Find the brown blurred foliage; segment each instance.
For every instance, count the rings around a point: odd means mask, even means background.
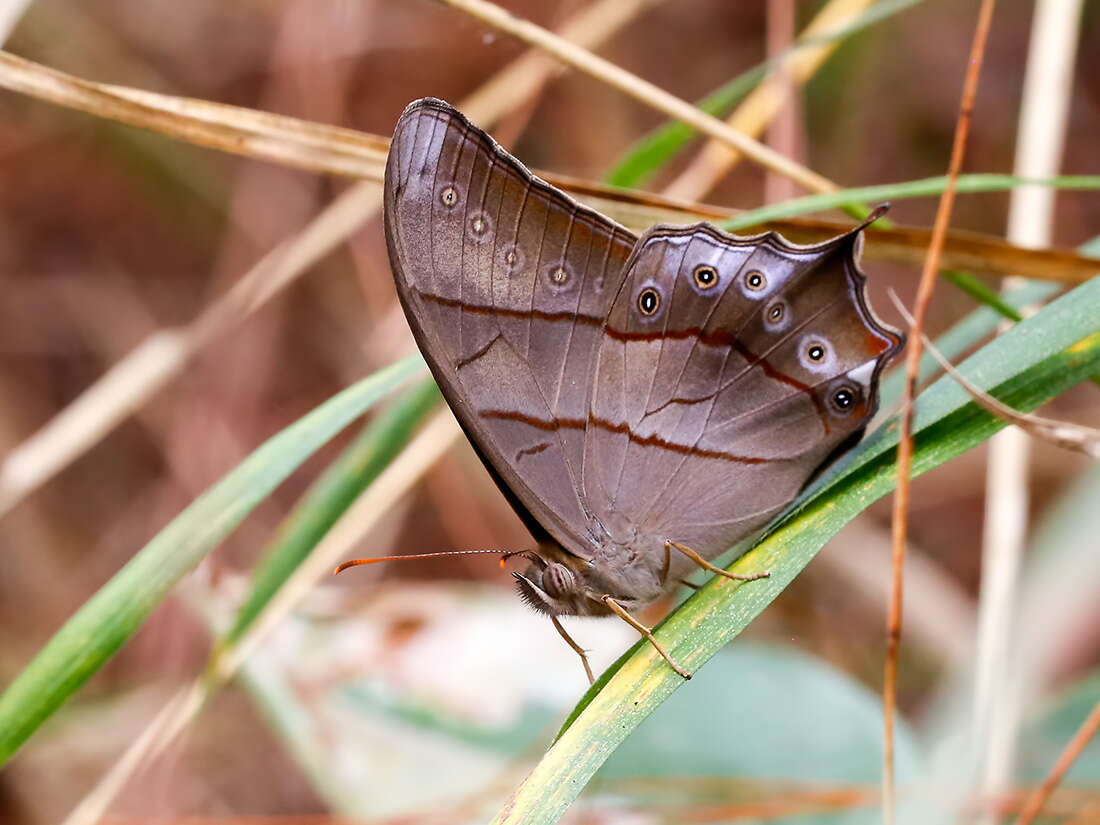
[[[274,245],[350,184],[200,149],[0,91],[0,452],[19,444],[153,331],[189,321]],[[214,344],[153,402],[5,517],[0,542],[0,683],[7,683],[62,622],[175,514],[264,440],[354,380],[411,349],[391,283],[378,219],[269,306]],[[31,5],[5,45],[11,51],[83,77],[278,112],[387,135],[404,104],[426,94],[457,101],[525,50],[522,46],[430,0],[175,2],[164,0],[42,1]],[[971,4],[928,1],[845,43],[804,94],[802,129],[809,167],[849,186],[941,175],[948,154],[972,21]],[[206,714],[179,753],[131,786],[122,806],[144,811],[303,813],[321,805],[247,700],[233,690]],[[765,2],[679,0],[656,5],[599,51],[602,55],[689,100],[764,59]],[[566,72],[493,131],[529,165],[598,180],[637,137],[662,121],[658,114],[587,77]],[[882,651],[880,606],[839,587],[837,579],[815,565],[749,631],[756,638],[794,639],[877,688]],[[439,465],[412,506],[396,548],[522,547],[526,534],[468,450]],[[911,535],[968,594],[975,588],[983,501],[983,451],[975,451],[916,484]],[[970,171],[1009,171],[1032,4],[1006,0],[999,5],[967,154]],[[170,600],[78,697],[81,706],[146,686],[177,683],[203,665],[210,639]],[[38,773],[43,761],[0,777],[0,819],[15,823],[63,814],[138,728],[145,713],[134,711],[102,746],[51,754],[50,776]],[[1100,49],[1080,49],[1064,169],[1086,173],[1100,165]],[[339,447],[327,448],[258,509],[213,558],[219,568],[245,572],[280,518]],[[1094,194],[1060,194],[1055,242],[1068,246],[1084,242],[1100,228],[1100,201]],[[1039,445],[1033,476],[1038,509],[1085,462]],[[965,196],[955,210],[955,227],[1002,233],[1007,197]],[[763,198],[763,174],[743,162],[709,200],[751,208]],[[396,576],[481,576],[508,585],[494,565],[468,561],[391,571]],[[582,3],[508,0],[510,10],[553,28]],[[911,649],[904,667],[903,703],[912,709],[936,662]],[[889,316],[885,286],[911,295],[915,272],[883,269],[873,273],[876,304]],[[935,302],[934,325],[941,328],[970,308],[969,300],[943,285]],[[1096,416],[1096,387],[1083,387],[1059,401],[1065,416]],[[926,199],[896,203],[892,217],[903,223],[929,223],[936,203]],[[1090,6],[1081,43],[1100,43],[1100,12]],[[1077,665],[1096,660],[1100,634],[1080,641]],[[56,801],[25,810],[28,789]],[[821,4],[801,1],[800,21]],[[16,795],[8,781],[33,782]],[[884,523],[884,504],[871,517]]]

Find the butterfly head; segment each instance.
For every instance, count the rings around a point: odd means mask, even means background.
[[[601,598],[608,590],[604,587],[594,586],[596,571],[591,562],[569,553],[557,546],[544,541],[536,552],[522,554],[532,562],[522,573],[514,573],[520,595],[533,609],[553,616],[566,615],[589,616],[607,615],[610,611]]]

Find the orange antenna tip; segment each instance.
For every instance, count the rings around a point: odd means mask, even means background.
[[[347,569],[356,566],[370,562],[372,560],[366,559],[355,559],[353,560],[345,561],[337,566],[333,571],[333,575],[337,575]]]

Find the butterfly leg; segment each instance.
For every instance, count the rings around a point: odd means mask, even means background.
[[[632,616],[610,595],[604,595],[601,600],[614,612],[643,635],[674,670],[685,679],[691,679],[691,674],[670,657],[653,635],[652,630],[644,625]]]
[[[565,641],[577,654],[581,659],[590,685],[594,683],[594,677],[588,661],[585,650],[578,645],[569,635],[556,616],[551,615],[551,619],[554,626],[557,631]]]
[[[667,579],[670,570],[671,562],[671,556],[670,543],[666,541],[665,547],[664,562],[661,570],[659,574],[659,581],[663,587]],[[696,591],[700,590],[701,586],[690,581],[684,578],[678,578],[676,581],[682,585]]]
[[[712,564],[690,548],[677,542],[665,540],[666,555],[673,546],[702,568],[730,579],[738,581],[751,581],[770,577],[770,573],[766,572],[744,575],[731,573]]]

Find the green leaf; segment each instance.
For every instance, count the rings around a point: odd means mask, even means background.
[[[847,24],[813,37],[802,38],[777,55],[737,76],[694,104],[699,108],[716,117],[725,115],[760,83],[772,69],[782,64],[792,54],[802,48],[843,39],[906,9],[920,4],[924,0],[883,0],[858,15]],[[695,130],[681,122],[667,122],[637,141],[624,157],[606,178],[607,184],[627,188],[636,188],[645,184],[663,165],[676,156],[683,147],[696,136]]]
[[[747,211],[719,224],[724,229],[731,232],[776,220],[829,209],[908,198],[935,196],[941,194],[946,186],[947,177],[941,176],[918,180],[852,188],[797,198]],[[1085,190],[1100,190],[1100,176],[1062,176],[1034,179],[1001,174],[980,173],[960,175],[957,180],[957,192],[962,193],[975,193],[1003,191],[1025,184],[1040,185],[1058,189]]]
[[[399,402],[364,429],[362,433],[313,485],[280,527],[278,533],[263,554],[253,574],[252,587],[239,612],[236,622],[221,643],[230,644],[236,641],[285,582],[363,489],[369,485],[405,446],[418,426],[442,399],[433,380],[429,379],[408,390]]]
[[[957,323],[935,341],[936,346],[945,357],[952,359],[959,357],[977,342],[994,333],[1002,319],[1001,314],[984,307],[976,310]],[[1022,287],[1002,296],[1002,300],[1015,310],[1042,303],[1060,290],[1060,285],[1047,282],[1031,282]],[[905,379],[904,365],[897,365],[887,374],[880,387],[880,407],[887,410],[899,403]],[[918,375],[918,384],[941,370],[937,360],[927,352],[923,352]]]
[[[947,270],[940,273],[946,280],[979,302],[993,310],[1006,319],[1015,322],[1022,320],[1022,314],[1009,302],[1005,300],[1004,296],[987,286],[975,276],[968,272],[953,270]],[[1091,377],[1093,383],[1100,384],[1100,376]]]
[[[664,776],[708,776],[847,783],[875,783],[881,770],[882,715],[880,698],[848,675],[796,649],[782,646],[743,643],[725,648],[692,679],[689,689],[675,693],[645,721],[602,766],[596,778]],[[917,777],[920,758],[916,743],[904,720],[899,720],[897,735],[897,764],[899,781]]]
[[[606,182],[611,185],[626,188],[637,188],[646,184],[661,167],[675,156],[697,134],[693,128],[681,122],[668,122],[657,128],[636,142],[628,151],[626,156],[606,177]],[[707,113],[717,117],[723,115],[748,94],[767,74],[769,63],[763,63],[741,74],[721,86],[703,99],[696,101],[695,105]]]
[[[178,581],[235,528],[249,512],[321,446],[370,407],[424,367],[422,359],[414,355],[348,388],[260,446],[243,462],[178,515],[67,621],[0,696],[0,764],[6,761],[24,741],[132,636]]]
[[[695,670],[733,638],[783,590],[831,537],[856,515],[895,487],[896,420],[878,429],[836,468],[801,497],[796,507],[731,569],[738,573],[771,572],[770,578],[741,584],[717,577],[666,619],[656,633],[659,640],[688,670]],[[500,813],[496,822],[552,823],[556,821],[615,748],[672,693],[684,684],[648,644],[639,643],[604,674],[584,697],[553,746]],[[970,380],[1018,409],[1030,410],[1096,371],[1100,363],[1100,278],[1095,278],[1058,299],[983,348],[959,367]],[[917,401],[914,413],[914,474],[921,474],[982,442],[1005,425],[972,403],[964,390],[948,378],[935,382]]]
[[[1078,251],[1083,255],[1091,257],[1100,257],[1100,235],[1097,235],[1078,247]]]
[[[972,274],[967,272],[955,270],[946,270],[940,273],[943,278],[979,303],[989,307],[1006,319],[1016,322],[1020,321],[1023,317],[1017,309],[1003,299],[1002,295],[985,284]]]

